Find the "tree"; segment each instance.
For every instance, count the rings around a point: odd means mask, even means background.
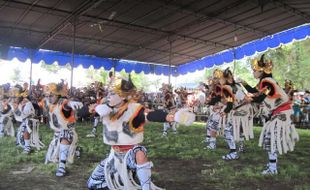
[[[17,66],[13,71],[13,75],[9,78],[15,83],[18,82],[20,80],[21,76],[21,72]]]
[[[138,74],[134,72],[129,73],[131,74],[131,78],[136,87],[141,90],[145,91],[149,90],[149,85],[153,84],[152,83],[148,78],[143,72]],[[126,70],[123,70],[118,73],[125,78],[129,77],[128,76],[128,74],[124,71]]]
[[[268,58],[272,59],[274,67],[273,71],[273,75],[275,79],[279,82],[279,84],[283,86],[286,79],[293,81],[295,89],[303,90],[310,89],[310,84],[306,81],[310,81],[310,77],[308,73],[310,70],[310,41],[308,38],[307,40],[291,43],[293,44],[283,45],[279,48],[267,51],[266,54]]]
[[[55,74],[61,69],[59,65],[55,64],[45,64],[45,62],[43,61],[41,61],[41,68],[42,68],[50,72]]]
[[[95,67],[91,66],[84,72],[86,72],[86,76],[89,80],[90,78],[90,83],[95,82],[93,81],[98,81],[103,83],[106,84],[107,82],[108,72],[110,71],[106,71],[102,68],[98,69],[94,69],[94,68]]]

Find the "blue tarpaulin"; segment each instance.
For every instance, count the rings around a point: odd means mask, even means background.
[[[274,48],[278,47],[282,44],[286,44],[291,42],[294,40],[301,40],[307,38],[310,34],[310,24],[305,24],[307,25],[302,25],[298,27],[285,31],[257,40],[247,43],[235,48],[231,49],[212,55],[204,57],[198,60],[193,61],[179,66],[178,69],[178,74],[185,74],[189,72],[193,72],[218,65],[231,62],[235,59],[238,60],[244,58],[244,57],[253,55],[258,52],[264,52],[270,48]]]
[[[294,40],[301,40],[310,36],[310,24],[307,24],[285,31],[257,40],[247,43],[235,48],[226,50],[222,52],[199,59],[176,67],[172,67],[170,72],[169,66],[158,65],[150,63],[144,63],[133,61],[119,60],[86,55],[80,55],[76,54],[74,60],[74,67],[81,65],[86,69],[92,65],[96,70],[102,67],[106,70],[110,70],[113,66],[117,72],[124,69],[127,72],[135,71],[137,73],[141,73],[142,71],[146,74],[152,73],[158,75],[167,75],[171,72],[172,76],[176,76],[185,74],[189,72],[193,72],[225,63],[229,63],[236,59],[238,60],[256,53],[265,51],[269,49],[278,47],[282,44],[286,44],[291,42]],[[43,60],[47,64],[52,64],[56,62],[62,66],[72,62],[72,54],[54,51],[44,50],[33,50],[24,48],[10,47],[8,54],[8,59],[10,60],[16,57],[18,59],[23,62],[30,57],[33,63],[38,63]]]

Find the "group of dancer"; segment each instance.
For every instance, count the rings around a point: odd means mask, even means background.
[[[210,115],[207,122],[207,134],[206,138],[207,148],[212,150],[216,148],[216,139],[219,134],[223,134],[230,150],[228,154],[222,157],[223,160],[236,160],[240,158],[238,152],[245,152],[245,146],[244,141],[249,140],[254,138],[253,127],[253,119],[254,115],[259,115],[263,121],[263,127],[259,139],[259,146],[262,146],[268,152],[268,159],[267,168],[262,171],[262,174],[277,174],[278,154],[282,155],[294,150],[295,143],[300,140],[292,120],[293,111],[290,95],[286,93],[287,89],[282,89],[272,76],[272,61],[264,61],[264,54],[260,60],[254,60],[252,64],[253,74],[255,78],[260,82],[253,88],[245,81],[239,79],[235,80],[233,74],[228,68],[223,71],[216,69],[213,74],[213,77],[209,86],[209,94],[206,102],[209,106],[210,111]]]
[[[173,91],[171,85],[163,85],[161,89],[163,96],[163,103],[160,109],[149,109],[139,102],[139,92],[131,80],[130,74],[127,79],[115,77],[111,72],[107,95],[97,94],[97,103],[89,105],[89,112],[95,115],[94,126],[88,137],[96,136],[97,126],[101,121],[103,125],[103,142],[111,147],[109,156],[100,162],[91,175],[87,182],[87,187],[92,190],[99,189],[161,189],[151,182],[151,176],[152,163],[147,157],[147,148],[141,145],[144,137],[144,126],[146,122],[160,122],[164,124],[163,136],[167,135],[168,128],[172,128],[175,133],[178,124],[190,126],[194,121],[195,115],[186,103],[186,99],[189,93],[180,90],[175,92],[180,94],[180,103],[176,103],[173,97]],[[239,153],[245,150],[244,141],[254,139],[253,120],[254,114],[260,114],[264,119],[263,126],[259,140],[259,146],[263,146],[268,153],[268,162],[267,167],[261,174],[277,174],[278,154],[283,154],[294,150],[295,143],[299,138],[291,119],[292,111],[290,98],[272,77],[272,61],[264,61],[264,56],[259,60],[254,60],[252,67],[254,76],[260,82],[253,88],[244,81],[234,79],[233,73],[228,69],[223,70],[216,69],[209,84],[203,86],[207,98],[202,102],[208,106],[210,113],[207,123],[207,136],[205,141],[208,149],[216,150],[216,140],[219,134],[223,134],[229,148],[229,152],[221,158],[225,160],[239,160]],[[18,86],[8,89],[4,84],[1,89],[0,137],[5,135],[14,136],[15,132],[13,127],[12,116],[20,123],[15,143],[23,147],[23,153],[29,154],[33,148],[39,150],[46,146],[39,140],[39,123],[35,107],[40,107],[48,118],[48,125],[54,131],[54,136],[48,147],[45,162],[59,163],[56,172],[56,176],[61,177],[66,175],[66,162],[72,163],[77,147],[78,137],[75,130],[76,112],[83,107],[83,103],[68,97],[68,88],[66,83],[63,81],[57,84],[51,83],[46,85],[41,89],[43,96],[38,99],[36,106],[31,101],[26,84],[24,87]]]

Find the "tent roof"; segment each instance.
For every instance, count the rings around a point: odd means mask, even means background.
[[[57,0],[53,1],[47,0],[13,0],[0,2],[0,44],[23,47],[34,49],[47,49],[71,53],[73,41],[73,24],[76,24],[75,53],[108,58],[124,59],[169,65],[169,59],[171,54],[171,64],[176,66],[181,64],[188,63],[201,58],[258,39],[309,22],[310,18],[310,2],[306,0],[238,0],[220,1],[212,0],[208,1],[198,0]]]

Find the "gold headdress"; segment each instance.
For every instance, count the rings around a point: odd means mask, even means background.
[[[262,55],[260,60],[255,59],[252,63],[252,69],[255,71],[262,71],[267,74],[271,74],[272,72],[273,65],[271,60],[266,62],[264,60],[264,54]]]
[[[290,80],[286,79],[285,82],[285,87],[292,88],[293,88],[293,82]]]
[[[24,97],[24,98],[28,96],[29,96],[29,94],[28,89],[25,89],[25,91],[21,85],[16,85],[12,88],[10,88],[9,92],[9,96],[12,97]]]
[[[135,86],[132,82],[130,73],[129,76],[128,80],[123,79],[119,78],[115,80],[115,84],[113,88],[113,91],[121,97],[126,98],[128,98],[130,96],[132,97],[136,95],[137,90]]]
[[[218,79],[223,78],[223,71],[222,71],[219,69],[215,69],[213,73],[213,78],[217,78]]]
[[[63,97],[68,95],[68,90],[67,86],[69,86],[62,80],[61,82],[57,84],[55,83],[51,83],[47,84],[44,88],[44,93],[47,94],[52,95],[56,95],[63,96]]]

